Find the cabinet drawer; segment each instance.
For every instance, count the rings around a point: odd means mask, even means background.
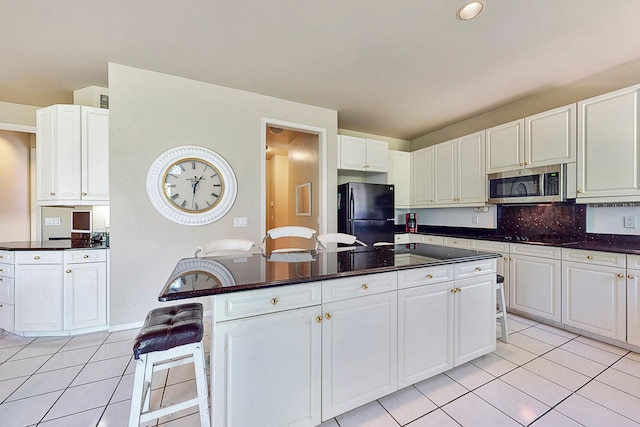
[[[64,251],[64,262],[68,263],[97,262],[106,261],[106,250],[102,249],[96,249],[94,250],[72,250]]]
[[[394,272],[357,276],[324,281],[322,283],[322,301],[323,303],[373,294],[396,290],[397,288],[397,273]]]
[[[444,246],[454,247],[467,248],[471,248],[471,241],[466,239],[458,238],[447,237],[445,238],[444,239]]]
[[[454,277],[454,272],[453,265],[444,265],[440,266],[428,267],[405,270],[398,271],[398,288],[401,289],[418,286],[434,284],[449,281],[453,281]]]
[[[444,240],[445,240],[443,236],[425,235],[420,235],[419,238],[419,242],[422,243],[436,245],[444,245]]]
[[[502,242],[479,240],[472,240],[472,244],[471,247],[478,250],[482,251],[497,252],[503,253],[505,252],[509,252],[509,242]]]
[[[63,251],[17,251],[15,255],[15,260],[16,264],[61,264],[63,261]]]
[[[0,303],[14,304],[14,278],[0,277]]]
[[[596,265],[608,266],[624,268],[626,267],[626,257],[624,254],[596,251],[581,250],[575,249],[562,249],[562,259],[565,261],[571,261]]]
[[[0,250],[0,263],[6,263],[13,264],[14,262],[14,251],[12,251]]]
[[[409,234],[395,234],[394,237],[394,243],[399,244],[406,244],[410,243]]]
[[[0,328],[6,331],[10,332],[14,332],[15,328],[15,312],[13,304],[0,303]]]
[[[640,255],[627,255],[627,268],[630,269],[640,270]]]
[[[0,263],[0,277],[14,277],[14,265],[12,264],[4,264]]]
[[[312,282],[286,286],[282,286],[220,295],[215,295],[215,314],[216,322],[221,321],[240,318],[316,305],[321,304],[321,282]]]
[[[457,280],[486,274],[491,273],[495,274],[496,270],[496,262],[494,258],[489,260],[482,260],[454,265],[455,279]]]
[[[535,256],[548,258],[561,259],[561,247],[530,244],[515,244],[511,243],[510,246],[510,254]]]

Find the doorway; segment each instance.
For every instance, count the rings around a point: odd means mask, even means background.
[[[281,226],[294,225],[315,229],[320,233],[326,229],[326,190],[324,185],[326,173],[326,130],[282,121],[263,119],[263,127],[262,131],[264,144],[263,167],[264,175],[262,229],[262,235],[266,234],[266,230]],[[268,251],[280,247],[301,247],[309,246],[309,242],[287,242],[285,238],[269,243]]]

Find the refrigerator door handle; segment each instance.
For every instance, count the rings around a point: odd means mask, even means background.
[[[350,189],[349,202],[349,214],[348,219],[353,220],[355,215],[355,204],[353,194],[353,189]]]
[[[386,221],[394,221],[394,218],[387,218]]]

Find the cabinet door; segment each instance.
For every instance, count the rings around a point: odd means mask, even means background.
[[[525,144],[524,159],[526,167],[533,167],[574,162],[576,161],[576,104],[572,104],[525,118]]]
[[[509,293],[510,307],[524,312],[559,322],[561,318],[561,261],[557,259],[550,259],[521,255],[517,255],[511,254]]]
[[[38,201],[79,200],[81,192],[81,144],[80,121],[80,106],[74,105],[54,105],[37,111],[36,156],[36,177],[37,197]]]
[[[454,311],[455,315],[454,326],[454,366],[458,366],[496,349],[496,300],[495,275],[491,274],[455,281],[456,291],[454,301]]]
[[[321,308],[316,306],[219,323],[215,324],[215,357],[212,373],[213,401],[215,419],[213,426],[243,427],[255,425],[274,426],[314,426],[320,424],[321,333],[322,325]]]
[[[576,327],[607,337],[619,340],[626,341],[626,279],[624,273],[625,269],[569,262],[564,262],[562,276],[562,297],[563,301],[562,320],[564,324]]]
[[[366,159],[366,155],[367,139],[355,137],[340,135],[340,147],[339,169],[356,170],[365,171]]]
[[[400,290],[398,296],[398,388],[403,388],[445,371],[453,367],[453,324],[454,294],[450,292],[454,288],[453,281],[438,284]]]
[[[409,208],[411,201],[411,153],[401,151],[389,150],[388,173],[388,183],[395,186],[394,194],[395,193],[394,203],[396,208]]]
[[[325,420],[345,412],[393,392],[397,390],[397,291],[334,302],[323,305],[324,317],[322,329],[322,416]]]
[[[59,331],[63,329],[63,264],[50,264],[48,265],[17,265],[15,281],[15,327],[17,331]]]
[[[434,203],[434,181],[433,177],[434,159],[434,147],[428,147],[411,153],[412,159],[411,169],[412,177],[411,185],[412,197],[412,207],[417,207],[431,205]]]
[[[487,185],[485,162],[486,157],[485,152],[485,132],[483,131],[459,139],[458,143],[457,164],[457,171],[456,178],[458,185],[458,203],[486,203],[487,199],[486,191]]]
[[[512,170],[524,167],[523,151],[524,147],[524,119],[521,119],[491,128],[486,130],[486,161],[487,173],[492,173]]]
[[[435,204],[453,204],[458,202],[458,183],[457,179],[458,171],[457,158],[458,140],[453,140],[447,142],[441,143],[434,146],[434,188],[435,186],[434,198]]]
[[[67,264],[65,268],[64,283],[65,330],[71,330],[106,325],[107,288],[106,283],[106,262],[93,263]]]
[[[640,270],[628,270],[627,283],[627,336],[626,338],[628,343],[633,345],[640,346]]]
[[[640,194],[640,156],[640,137],[638,129],[638,117],[640,85],[586,100],[578,103],[578,124],[577,197],[626,196]]]
[[[387,142],[368,139],[366,141],[366,158],[365,169],[370,172],[388,172],[388,146]]]
[[[109,196],[109,111],[105,109],[82,106],[82,199],[89,201],[101,201],[108,202]]]

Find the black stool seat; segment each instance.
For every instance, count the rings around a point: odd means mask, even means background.
[[[502,275],[498,274],[496,276],[496,282],[499,283],[504,283],[504,277]]]
[[[149,311],[142,328],[136,337],[133,348],[135,359],[139,359],[140,355],[152,352],[167,350],[182,345],[194,343],[201,341],[204,333],[203,320],[203,307],[201,303],[189,303],[174,306],[157,308]]]

